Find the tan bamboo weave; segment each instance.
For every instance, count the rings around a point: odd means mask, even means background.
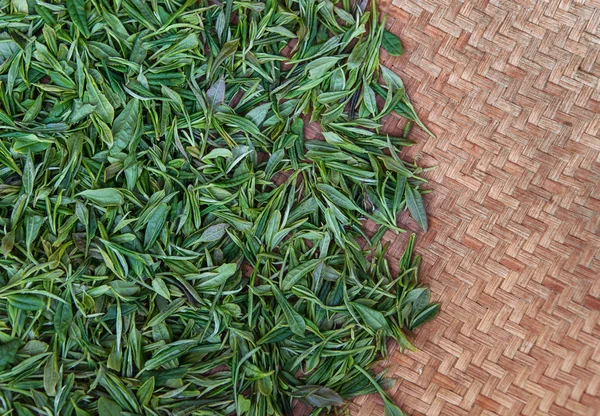
[[[406,52],[401,58],[384,57],[385,63],[401,74],[418,113],[438,138],[434,139],[415,129],[411,136],[417,143],[405,156],[420,157],[420,165],[438,167],[427,174],[433,193],[426,196],[431,231],[419,236],[417,250],[425,259],[421,275],[443,307],[439,318],[416,332],[417,353],[392,353],[389,374],[399,380],[390,394],[409,415],[600,415],[600,1],[477,0],[473,1],[415,0],[379,1],[388,16],[387,28],[402,39]],[[352,415],[383,415],[382,399],[372,396],[357,399],[350,407]],[[404,249],[405,236],[391,236],[393,257]],[[388,118],[386,131],[402,129],[398,118]],[[416,228],[406,219],[401,219],[409,228]]]

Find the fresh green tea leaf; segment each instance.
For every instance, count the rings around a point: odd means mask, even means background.
[[[38,153],[44,151],[54,143],[52,139],[41,138],[34,134],[20,133],[22,134],[14,134],[15,139],[13,143],[13,151],[24,154],[29,153],[27,152]]]
[[[36,311],[40,310],[44,307],[45,303],[42,298],[36,295],[28,294],[15,294],[8,297],[8,303],[13,307],[25,311]]]
[[[139,101],[134,98],[128,102],[126,106],[116,118],[112,127],[113,144],[109,152],[114,155],[126,149],[129,144],[134,137],[139,121]]]
[[[81,33],[86,38],[90,36],[90,32],[89,30],[86,9],[86,5],[84,0],[65,0],[67,10],[74,24]]]
[[[382,38],[382,45],[385,50],[389,54],[393,56],[398,56],[402,55],[404,51],[403,46],[400,40],[397,36],[390,32],[386,30],[384,30]]]
[[[294,393],[298,397],[304,399],[309,405],[320,408],[334,406],[338,406],[343,404],[343,399],[334,391],[328,388],[320,386],[303,386],[297,389]]]
[[[122,410],[118,404],[111,400],[103,397],[98,400],[98,416],[111,416],[120,415]]]
[[[413,217],[419,226],[426,232],[428,228],[428,224],[424,206],[422,198],[420,193],[414,188],[410,186],[406,186],[405,191],[405,196],[407,205],[412,217]]]
[[[288,325],[294,334],[300,336],[304,336],[306,328],[306,325],[302,316],[295,311],[281,292],[277,287],[273,286],[272,289],[276,299],[282,309],[287,321]]]
[[[320,259],[315,259],[306,261],[301,264],[287,273],[283,279],[281,286],[283,291],[287,291],[291,289],[297,282],[307,274],[311,272],[321,261]]]
[[[411,320],[410,327],[411,330],[415,329],[424,324],[431,321],[438,315],[440,308],[440,304],[430,304],[422,311]]]
[[[114,206],[118,206],[123,205],[125,201],[122,193],[118,189],[108,188],[102,189],[89,189],[78,194],[89,200],[94,204],[104,207]]]
[[[58,302],[54,315],[53,324],[54,322],[54,328],[59,338],[59,340],[64,341],[73,320],[73,314],[70,303]]]
[[[382,329],[389,331],[389,326],[383,314],[380,312],[357,302],[353,302],[352,306],[358,313],[367,327],[374,331]]]
[[[11,340],[7,342],[0,345],[0,371],[2,371],[15,362],[17,352],[21,344],[20,341],[15,339],[16,340]]]

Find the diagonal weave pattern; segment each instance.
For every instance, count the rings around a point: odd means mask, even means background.
[[[425,258],[421,275],[443,307],[439,318],[419,331],[415,340],[419,353],[391,354],[389,375],[399,380],[391,393],[403,410],[412,415],[600,415],[600,28],[600,1],[475,0],[466,2],[437,0],[396,0],[379,3],[388,13],[388,29],[401,37],[407,52],[400,58],[386,57],[386,63],[402,75],[411,98],[423,121],[439,136],[436,140],[415,129],[411,136],[418,144],[408,151],[407,158],[421,156],[421,165],[438,167],[427,175],[433,192],[426,197],[431,230],[420,237],[417,251]],[[373,396],[360,398],[350,407],[354,415],[384,415],[381,399]],[[392,255],[398,256],[404,250],[405,235],[392,242]],[[387,132],[402,128],[399,119],[388,119]]]

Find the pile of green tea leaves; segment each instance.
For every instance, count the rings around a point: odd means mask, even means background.
[[[412,257],[413,237],[393,274],[380,239],[387,230],[402,232],[396,218],[405,209],[424,230],[428,226],[422,199],[422,169],[397,157],[402,147],[411,144],[404,133],[400,138],[381,132],[381,118],[393,111],[423,128],[397,75],[380,64],[381,45],[391,54],[403,53],[399,39],[384,29],[375,4],[345,0],[335,4],[326,0],[190,0],[0,0],[0,413],[15,415],[291,415],[297,400],[313,408],[315,415],[339,406],[352,397],[377,392],[382,395],[387,415],[403,414],[385,392],[391,382],[375,369],[390,337],[412,350],[406,334],[435,316],[440,306],[429,303],[429,290],[418,286],[419,257]],[[318,123],[323,132],[320,140],[305,140],[305,121]],[[365,219],[379,227],[372,236],[362,231]]]

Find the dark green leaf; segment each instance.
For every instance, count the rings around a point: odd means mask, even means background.
[[[389,400],[385,399],[387,400],[384,400],[384,408],[385,416],[406,416],[406,414],[399,409],[396,405]]]
[[[84,0],[65,0],[66,6],[69,14],[73,22],[77,28],[86,38],[90,36],[90,33],[88,25],[86,9]]]
[[[103,397],[98,400],[98,416],[111,416],[120,415],[122,410],[118,404],[113,401]]]
[[[10,305],[18,309],[25,311],[36,311],[40,310],[44,307],[45,303],[42,298],[36,295],[28,294],[16,294],[8,296],[8,301]]]
[[[58,302],[54,315],[53,321],[55,330],[58,335],[60,340],[63,342],[70,327],[73,319],[73,315],[70,303]]]
[[[0,345],[0,371],[4,370],[15,361],[17,352],[21,344],[19,340],[11,340],[7,342]]]
[[[386,30],[384,30],[382,38],[382,45],[385,50],[389,54],[393,56],[399,56],[403,54],[403,46],[400,40],[397,36],[390,32]]]
[[[155,242],[162,232],[165,225],[167,219],[167,215],[170,209],[169,205],[165,203],[161,203],[153,212],[153,214],[151,215],[146,228],[144,240],[144,245],[146,249],[150,248]]]
[[[228,263],[230,264],[225,264],[218,267],[215,272],[207,272],[196,276],[197,282],[195,286],[197,288],[210,288],[217,287],[226,282],[228,278],[234,275],[238,268],[235,263]]]
[[[289,326],[293,333],[299,336],[304,336],[305,332],[306,326],[305,322],[301,315],[296,312],[289,303],[277,287],[273,286],[272,289],[274,294],[277,301],[281,307],[285,316]]]
[[[310,405],[316,407],[325,407],[338,406],[343,404],[343,399],[334,390],[321,386],[304,385],[297,389],[294,393],[297,397],[301,398]]]
[[[44,220],[44,218],[38,215],[28,215],[25,222],[26,224],[26,246],[29,251],[32,244],[38,236]]]
[[[421,195],[416,189],[412,187],[407,185],[405,189],[405,196],[408,208],[413,218],[422,229],[426,232],[428,228],[428,223],[423,202]]]
[[[208,227],[202,234],[199,241],[204,242],[213,242],[218,241],[224,236],[229,225],[224,223],[214,224]]]
[[[51,139],[41,138],[34,134],[27,134],[23,133],[23,134],[16,135],[14,143],[13,148],[16,152],[25,154],[29,152],[36,153],[46,150],[50,146],[55,142]]]
[[[410,325],[410,329],[413,330],[426,323],[431,321],[438,315],[440,308],[440,304],[431,304],[412,319]]]
[[[131,99],[115,120],[112,128],[113,144],[110,150],[112,155],[116,154],[126,149],[129,144],[134,137],[139,120],[139,103],[137,99]]]
[[[122,193],[118,189],[108,188],[103,189],[87,190],[78,194],[90,200],[93,203],[104,207],[111,206],[118,206],[123,205],[125,201]]]
[[[281,284],[282,290],[287,291],[291,289],[297,282],[307,274],[311,272],[322,260],[318,259],[315,259],[304,262],[298,266],[287,273],[283,279]]]
[[[389,326],[383,314],[380,312],[357,302],[353,302],[352,307],[358,312],[364,323],[369,328],[374,331],[382,329],[389,331]]]
[[[106,97],[100,91],[93,80],[89,80],[87,86],[87,92],[89,96],[89,103],[94,107],[96,112],[101,119],[103,121],[108,124],[112,124],[114,117],[114,109]]]
[[[343,208],[355,211],[361,211],[359,207],[355,203],[342,193],[333,187],[329,185],[325,184],[318,184],[317,187],[323,194],[326,198],[330,200],[336,205]]]

